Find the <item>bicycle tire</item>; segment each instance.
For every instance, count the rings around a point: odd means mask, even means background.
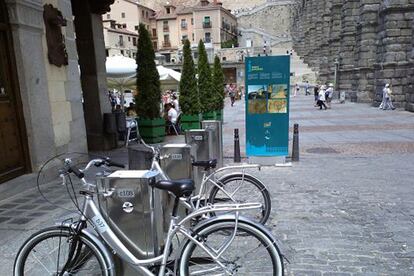
[[[266,275],[283,276],[284,272],[283,259],[279,249],[273,239],[258,228],[254,226],[254,222],[248,223],[243,221],[239,221],[235,238],[231,245],[226,249],[220,259],[225,265],[230,275]],[[181,252],[179,263],[179,276],[200,275],[217,275],[217,270],[221,269],[203,250],[192,241],[188,239]],[[235,219],[212,222],[194,233],[198,240],[202,242],[204,246],[217,250],[223,244],[222,240],[228,239],[234,231],[234,227]],[[262,248],[259,252],[255,253],[255,258],[250,257],[246,258],[249,253],[254,253],[247,248]],[[195,266],[205,270],[205,274],[199,274],[203,271],[195,271]],[[245,254],[244,259],[240,256]]]
[[[59,275],[63,267],[66,263],[65,254],[64,250],[68,247],[73,237],[73,232],[70,228],[63,226],[57,226],[43,229],[34,234],[26,240],[19,250],[14,263],[14,276],[24,276]],[[77,259],[73,259],[69,268],[71,275],[80,275],[113,276],[109,269],[109,265],[99,247],[90,239],[86,236],[81,234],[79,244],[81,249]],[[45,257],[50,264],[41,263],[45,260],[39,256],[42,248],[38,248],[39,245],[47,243],[45,246],[51,244],[49,239],[57,238],[58,248],[51,248],[43,253],[47,253]],[[24,271],[28,269],[36,269],[33,264],[39,261],[41,271],[38,270]],[[33,253],[33,261],[30,257],[33,250],[37,253],[35,257]],[[57,258],[55,259],[50,256],[54,253],[57,253]],[[99,268],[95,269],[96,265],[99,265]],[[90,269],[94,269],[92,272]]]
[[[253,202],[260,202],[263,206],[259,213],[252,215],[248,215],[252,212],[257,212],[257,210],[247,211],[240,212],[241,215],[259,223],[265,225],[270,215],[271,211],[271,198],[269,193],[267,189],[263,183],[258,179],[248,174],[236,173],[233,174],[225,175],[217,181],[220,186],[225,188],[225,186],[229,187],[232,182],[237,181],[244,181],[243,186],[244,186],[242,192],[246,192],[242,195],[247,199],[235,200],[240,203]],[[211,190],[209,195],[208,202],[212,204],[227,202],[225,203],[234,202],[223,193],[218,187],[214,185]],[[252,198],[252,195],[255,190],[258,198],[259,197],[262,199],[257,200],[257,198]],[[217,216],[213,211],[210,216]],[[248,185],[250,187],[245,187]]]

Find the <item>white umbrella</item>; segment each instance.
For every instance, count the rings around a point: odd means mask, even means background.
[[[135,89],[136,81],[136,69],[137,67],[136,62],[134,59],[122,56],[115,56],[106,58],[106,65],[108,88],[116,89],[121,92],[121,98],[125,89]],[[163,66],[157,66],[158,74],[159,72],[161,84],[170,85],[173,83],[178,84],[181,78],[181,73],[167,68]]]

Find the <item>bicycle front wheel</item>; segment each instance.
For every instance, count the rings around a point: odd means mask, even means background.
[[[73,246],[73,234],[68,227],[51,227],[40,231],[31,236],[23,245],[17,254],[14,266],[14,276],[38,276],[51,275],[55,276],[59,275],[100,276],[108,276],[112,275],[108,269],[109,265],[106,261],[102,253],[94,242],[83,235],[79,236],[79,240],[76,245],[76,249],[69,261],[70,246]]]
[[[267,221],[270,215],[271,209],[271,200],[269,192],[261,181],[254,177],[248,174],[234,173],[223,177],[216,182],[219,186],[213,186],[209,196],[209,201],[211,204],[220,203],[242,203],[257,202],[262,204],[262,209],[254,209],[240,212],[242,216],[264,225]],[[214,213],[211,215],[220,215],[224,213]],[[231,195],[231,198],[228,196]]]
[[[181,276],[196,275],[266,275],[283,276],[283,261],[280,252],[272,240],[264,233],[250,224],[240,221],[239,222],[236,230],[234,220],[215,222],[196,233],[197,239],[204,247],[204,249],[192,241],[188,241],[182,251],[179,266]],[[211,256],[204,250],[206,249],[214,256]]]

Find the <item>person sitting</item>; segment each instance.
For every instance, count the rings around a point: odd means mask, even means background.
[[[127,109],[127,116],[130,117],[136,117],[137,115],[136,111],[135,110],[135,105],[134,103],[130,103],[128,108]]]
[[[172,104],[174,105],[174,109],[178,112],[176,113],[180,113],[180,108],[178,99],[176,94],[173,94],[172,98],[173,98]]]
[[[176,126],[178,115],[177,111],[175,109],[173,104],[172,103],[168,103],[164,105],[164,108],[166,112],[166,116],[167,126],[166,124],[168,134],[171,134],[171,128],[176,129]]]

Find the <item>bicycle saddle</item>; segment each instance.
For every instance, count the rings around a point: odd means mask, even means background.
[[[161,180],[156,182],[152,184],[149,184],[154,187],[162,190],[166,190],[171,192],[177,197],[189,197],[195,189],[194,181],[190,179],[184,179],[180,180]]]
[[[192,164],[193,166],[200,167],[204,167],[206,170],[212,168],[216,168],[217,164],[217,159],[210,159],[212,160],[202,161],[193,161]]]

